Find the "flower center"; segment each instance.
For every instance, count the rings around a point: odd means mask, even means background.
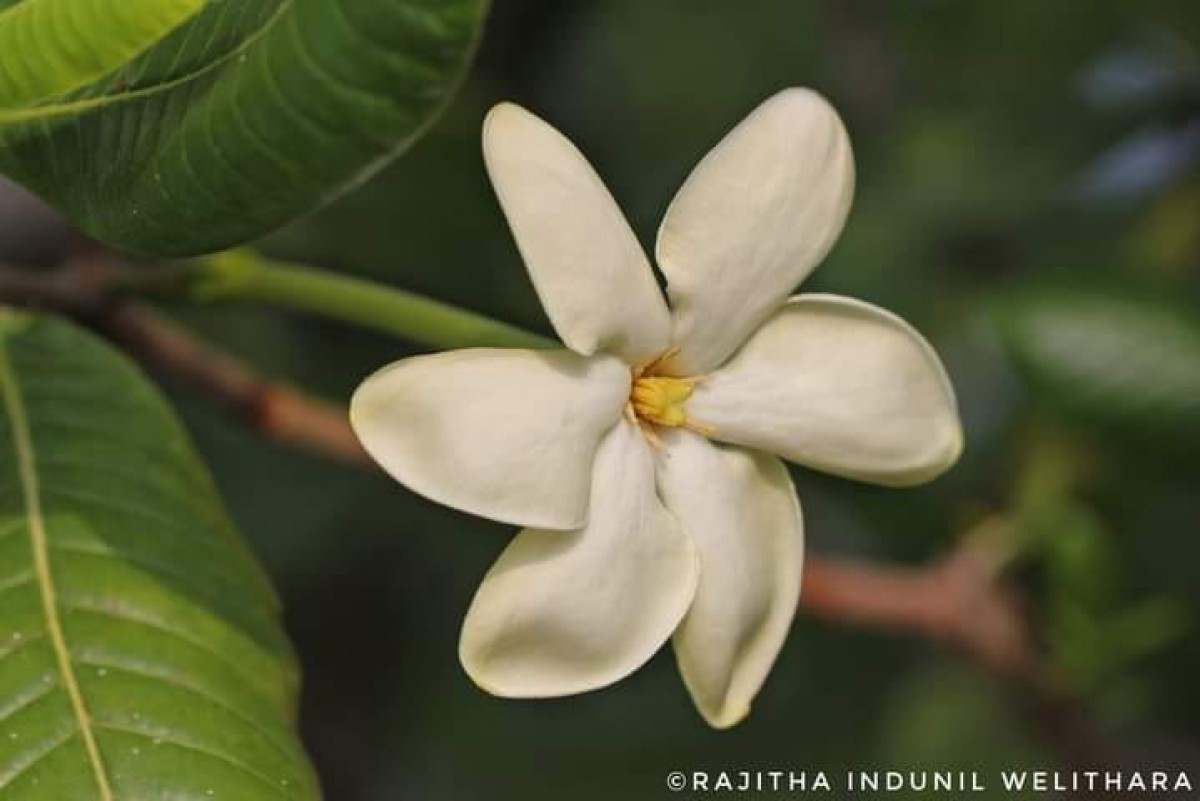
[[[660,376],[635,378],[630,400],[636,417],[651,424],[672,427],[683,426],[687,420],[684,404],[693,395],[695,380]]]
[[[685,405],[693,394],[696,385],[705,380],[706,376],[675,377],[662,374],[666,363],[677,353],[679,349],[671,349],[646,364],[633,368],[631,394],[626,409],[628,418],[640,427],[644,436],[656,447],[662,447],[663,443],[655,431],[655,427],[685,428],[707,436],[714,434],[714,429],[688,417]]]

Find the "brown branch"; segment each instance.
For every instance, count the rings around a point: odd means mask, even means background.
[[[960,650],[998,675],[1021,679],[1037,659],[1017,594],[998,579],[1006,558],[998,538],[988,536],[999,523],[988,521],[961,542],[952,552],[929,565],[916,568],[892,567],[833,559],[811,560],[806,568],[801,608],[816,616],[864,625],[913,632]]]
[[[960,541],[949,554],[925,566],[906,568],[812,556],[806,561],[800,610],[822,619],[917,635],[958,651],[989,672],[1005,680],[1019,691],[1025,712],[1036,732],[1072,769],[1089,770],[1119,767],[1126,761],[1120,752],[1097,731],[1082,705],[1045,664],[1031,636],[1029,624],[1018,593],[1001,578],[1007,555],[996,521],[986,521]]]
[[[1092,728],[1075,699],[1061,689],[1042,664],[1017,593],[1000,577],[1007,558],[1000,533],[983,525],[947,555],[927,566],[908,568],[809,555],[807,559],[800,611],[827,620],[911,633],[953,648],[1020,689],[1039,731],[1069,764],[1082,768],[1117,765],[1119,760]],[[115,288],[113,266],[93,260],[41,275],[0,267],[0,301],[45,307],[80,318],[122,345],[153,372],[182,381],[217,401],[264,437],[349,463],[368,466],[372,463],[358,443],[343,407],[307,395],[287,384],[265,378],[244,363],[199,341],[193,334],[143,304],[124,298]]]
[[[350,427],[344,408],[300,392],[288,384],[263,378],[242,362],[203,343],[183,327],[141,304],[126,302],[105,315],[100,327],[113,339],[124,346],[152,371],[180,380],[215,400],[261,435],[273,440],[346,462],[366,465],[370,462]]]
[[[342,461],[366,465],[370,461],[351,430],[343,408],[301,392],[286,383],[265,378],[243,362],[202,342],[185,328],[145,305],[124,296],[120,290],[121,266],[103,259],[80,259],[54,271],[39,273],[0,266],[0,301],[56,311],[77,318],[123,346],[152,373],[180,381],[211,398],[264,437]]]

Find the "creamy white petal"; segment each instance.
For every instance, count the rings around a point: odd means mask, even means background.
[[[598,444],[620,415],[630,390],[630,372],[618,359],[605,356],[585,358],[568,351],[469,349],[401,360],[372,375],[358,388],[351,402],[351,422],[365,449],[388,473],[415,492],[456,509],[503,522],[559,529],[576,528],[586,521],[593,462]]]
[[[847,477],[889,485],[907,485],[931,479],[952,465],[962,451],[962,434],[953,390],[937,354],[924,338],[900,318],[871,304],[838,296],[813,294],[794,297],[757,331],[734,358],[698,386],[686,409],[690,416],[715,428],[714,438],[768,451],[809,467]]]
[[[614,683],[642,665],[666,642],[687,610],[695,592],[698,569],[695,548],[657,498],[652,452],[636,428],[622,419],[599,447],[592,487],[592,512],[585,528],[569,532],[528,529],[518,534],[486,577],[473,602],[461,633],[460,660],[477,685],[496,695],[512,697],[549,697],[584,692]]]
[[[667,347],[670,333],[669,314],[646,257],[622,213],[594,170],[571,142],[545,122],[517,105],[502,103],[490,112],[484,124],[483,142],[486,165],[494,187],[545,310],[564,344],[585,356],[600,351],[616,354],[632,363],[656,356]]]
[[[850,142],[839,116],[821,96],[807,89],[788,89],[768,99],[721,141],[696,167],[669,207],[657,237],[657,260],[668,281],[668,291],[674,316],[674,343],[683,349],[673,362],[679,373],[703,373],[721,364],[821,261],[837,239],[847,215],[853,195],[854,171]]]
[[[713,727],[726,728],[742,720],[769,672],[788,634],[798,604],[803,555],[803,530],[799,504],[785,466],[775,457],[734,447],[716,445],[684,430],[666,434],[667,450],[659,469],[659,488],[664,501],[700,552],[700,580],[693,605],[672,639],[683,678],[701,714]]]

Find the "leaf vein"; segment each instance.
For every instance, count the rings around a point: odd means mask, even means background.
[[[160,633],[184,642],[202,652],[246,681],[248,686],[254,687],[267,702],[274,706],[266,684],[258,675],[230,659],[207,643],[201,638],[170,627],[167,623],[154,616],[128,609],[117,610],[75,599],[64,604],[64,608],[77,612],[91,614],[130,624],[152,629]]]
[[[139,737],[159,745],[168,745],[205,756],[222,762],[272,789],[274,793],[284,798],[291,798],[279,783],[230,754],[203,746],[188,740],[123,724],[106,721],[96,721],[96,726],[107,731]]]
[[[57,687],[55,683],[39,682],[22,692],[9,695],[0,707],[0,725],[25,709],[32,706],[42,699],[51,694]]]
[[[293,760],[295,756],[294,750],[280,741],[276,733],[271,731],[238,709],[233,702],[180,678],[176,672],[169,669],[149,670],[144,666],[134,666],[127,663],[91,657],[75,660],[79,664],[127,673],[146,681],[155,682],[192,694],[214,705],[243,723],[288,760]]]
[[[0,772],[0,791],[5,789],[52,753],[73,740],[78,730],[73,726],[69,726],[55,738],[44,743],[40,750],[29,752],[24,758],[13,761],[5,772]]]
[[[107,772],[97,745],[86,704],[72,666],[58,610],[57,588],[51,571],[34,448],[18,380],[12,369],[7,349],[0,347],[0,390],[9,419],[14,455],[25,496],[25,505],[35,569],[38,577],[46,628],[51,640],[62,684],[68,694],[73,712],[88,758],[101,801],[114,801]]]

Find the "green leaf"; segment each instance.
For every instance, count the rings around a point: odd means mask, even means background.
[[[111,801],[115,799],[315,799],[320,793],[291,727],[298,681],[293,655],[279,625],[276,597],[229,521],[181,426],[157,393],[123,357],[66,323],[0,311],[0,799],[57,799]]]
[[[1200,432],[1200,319],[1189,309],[1115,289],[1056,289],[1029,292],[1009,298],[998,317],[1008,351],[1037,397],[1082,421],[1105,430],[1155,436],[1159,440],[1183,444]]]
[[[114,39],[110,25],[88,26],[94,2],[26,0],[0,13],[7,16],[43,4],[60,6],[60,20],[21,37],[28,45],[10,52],[0,24],[0,51],[5,65],[27,61],[27,69],[9,73],[10,97],[27,98],[74,85],[87,73],[86,84],[50,99],[0,110],[0,170],[41,195],[95,237],[131,251],[160,255],[193,255],[247,242],[323,203],[364,178],[414,142],[453,93],[471,57],[485,16],[487,0],[208,0],[197,15],[171,30],[187,4],[179,0],[139,0],[138,7],[158,7],[157,22]],[[35,79],[35,65],[74,59],[85,43],[90,60],[52,69],[52,76]],[[58,42],[64,31],[87,31],[87,42]],[[134,58],[152,31],[162,37]],[[108,0],[104,5],[123,6],[128,0]]]
[[[0,108],[19,107],[79,88],[113,71],[145,50],[202,9],[205,0],[98,0],[84,4],[74,0],[26,0],[20,4],[0,12],[0,51],[6,55],[0,66]]]

